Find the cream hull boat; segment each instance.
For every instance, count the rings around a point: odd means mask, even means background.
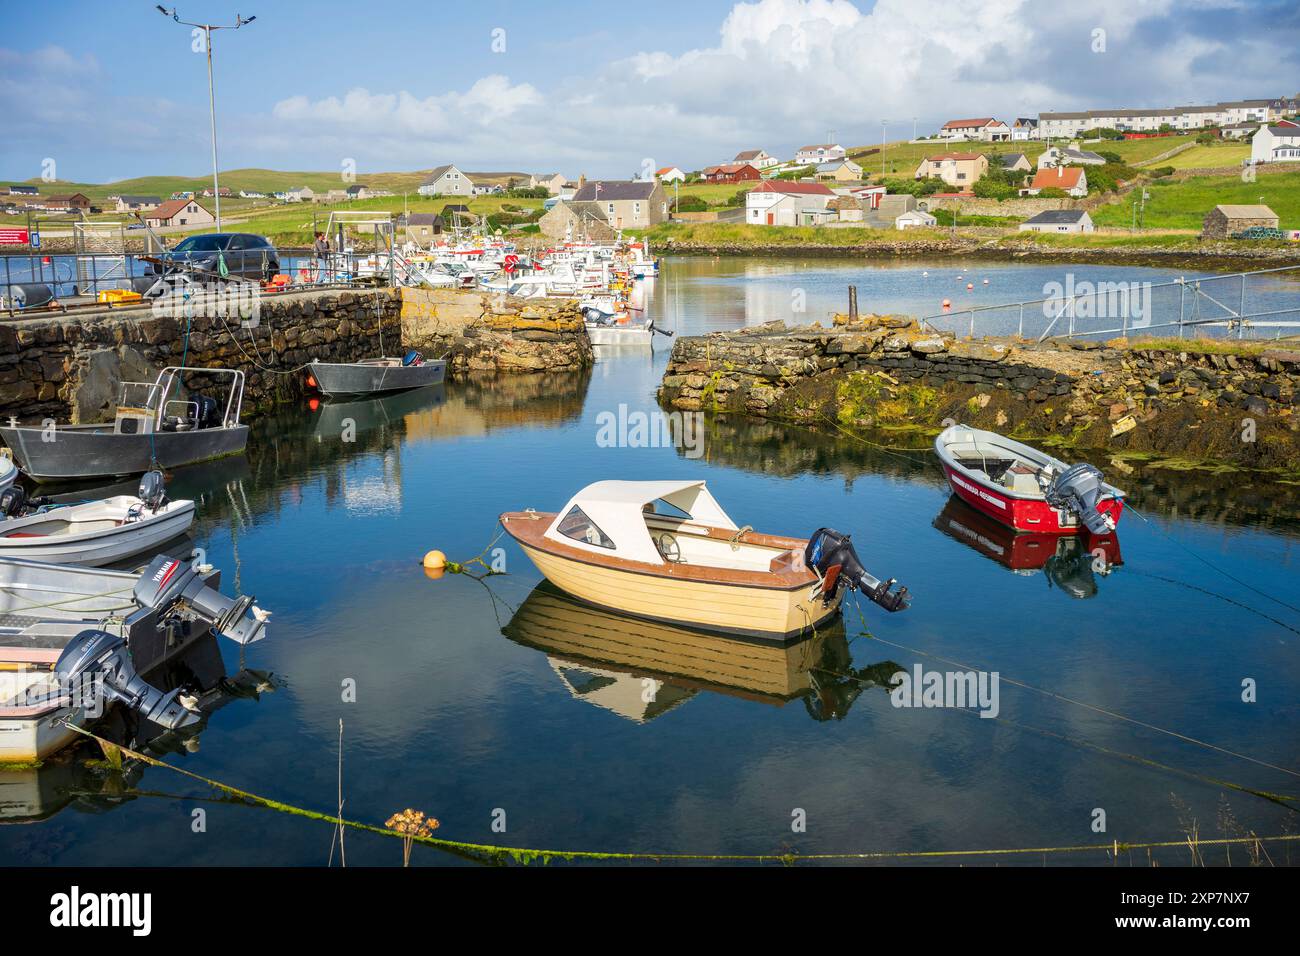
[[[804,540],[745,532],[738,550],[732,551],[733,530],[656,518],[647,521],[651,529],[671,532],[685,551],[714,551],[721,560],[732,559],[733,568],[692,562],[660,564],[615,558],[602,558],[544,536],[557,515],[534,512],[512,512],[501,516],[502,525],[548,580],[571,595],[589,604],[651,620],[668,622],[710,631],[780,641],[810,633],[838,614],[842,592],[836,591],[829,601],[823,601],[821,581],[803,562]]]

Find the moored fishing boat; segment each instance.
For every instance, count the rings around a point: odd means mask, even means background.
[[[879,581],[863,569],[847,537],[823,528],[807,540],[760,533],[736,525],[699,480],[601,481],[585,487],[557,513],[525,511],[502,514],[501,524],[550,582],[587,603],[644,618],[706,630],[780,641],[808,633],[838,613],[844,589],[858,589],[889,611],[907,607],[906,588],[893,589],[894,580]]]
[[[28,499],[18,485],[0,493],[0,558],[13,558],[96,567],[111,564],[136,554],[154,551],[166,542],[188,531],[194,521],[195,507],[193,500],[170,501],[164,493],[162,473],[154,471],[145,474],[137,496],[121,495],[74,504],[57,504],[42,498]]]
[[[1124,492],[1105,482],[1100,471],[1086,462],[1071,466],[1047,454],[996,433],[955,424],[944,430],[935,440],[935,449],[954,493],[977,510],[1016,530],[1071,535],[1083,528],[1100,535],[1114,530],[1123,512]]]
[[[376,395],[409,390],[439,384],[444,380],[446,364],[445,360],[424,360],[419,351],[412,351],[403,357],[383,357],[350,363],[328,363],[313,359],[309,366],[308,384],[328,396]]]
[[[153,383],[123,382],[113,423],[79,425],[21,426],[12,418],[7,426],[0,426],[0,435],[24,473],[39,482],[141,474],[157,467],[168,468],[242,452],[247,444],[248,426],[240,423],[245,373],[238,370],[170,367],[163,369]],[[188,375],[230,381],[224,411],[212,397],[188,390],[183,381]]]
[[[19,472],[18,468],[6,450],[0,450],[0,492],[14,484],[18,476]]]

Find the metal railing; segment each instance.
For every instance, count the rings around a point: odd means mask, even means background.
[[[1177,330],[1178,338],[1203,330],[1241,339],[1271,329],[1279,339],[1287,329],[1300,329],[1300,281],[1270,282],[1268,277],[1281,278],[1283,273],[1300,273],[1299,264],[1245,272],[1177,279],[1156,283],[1136,281],[1082,283],[1087,291],[1072,291],[1072,280],[1058,294],[1032,300],[951,309],[918,318],[920,326],[935,331],[963,332],[968,335],[1011,335],[1043,341],[1047,339],[1104,336],[1148,336],[1157,330]]]

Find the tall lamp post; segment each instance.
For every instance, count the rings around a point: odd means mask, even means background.
[[[237,14],[233,24],[204,24],[181,20],[175,8],[169,11],[160,4],[155,8],[164,15],[172,18],[175,22],[203,30],[207,63],[209,94],[213,181],[216,225],[217,231],[222,229],[220,191],[218,176],[218,165],[214,91],[212,61],[212,31],[220,29],[237,29],[255,20],[257,16],[243,17]]]

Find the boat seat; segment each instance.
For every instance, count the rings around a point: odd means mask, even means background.
[[[773,573],[782,573],[797,570],[802,570],[802,552],[797,554],[792,550],[787,550],[775,556],[770,563],[769,570]]]
[[[1036,478],[1037,470],[1022,463],[1016,463],[1007,469],[1002,476],[1001,483],[1008,489],[1019,494],[1042,494]]]

